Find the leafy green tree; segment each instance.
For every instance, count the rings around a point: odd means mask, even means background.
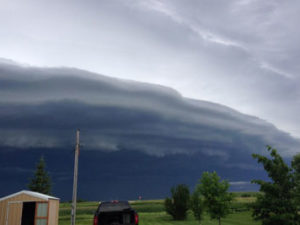
[[[292,166],[294,174],[294,178],[295,186],[294,190],[295,202],[297,204],[298,210],[299,212],[300,204],[300,153],[296,155],[293,158],[292,162]]]
[[[189,189],[186,185],[182,184],[181,184],[171,188],[171,193],[172,197],[170,198],[166,198],[165,200],[165,204],[166,212],[172,216],[174,220],[185,220],[187,216],[187,212],[189,208],[189,200],[190,196]]]
[[[191,197],[190,204],[192,210],[194,215],[195,219],[199,221],[200,224],[202,219],[203,219],[204,205],[203,200],[200,193],[196,190],[195,190]]]
[[[204,172],[201,177],[200,182],[197,186],[197,191],[203,195],[204,199],[204,204],[212,220],[213,219],[218,219],[219,223],[219,225],[221,225],[221,218],[226,217],[227,213],[229,215],[230,203],[232,199],[232,194],[228,193],[229,183],[225,180],[221,181],[219,176],[218,176],[216,172]]]
[[[45,194],[50,194],[51,190],[51,180],[46,170],[45,169],[46,165],[43,157],[41,157],[36,167],[36,170],[33,178],[31,178],[31,180],[29,184],[28,183],[28,188],[32,191],[34,191]]]
[[[262,164],[270,179],[270,181],[257,180],[253,180],[252,182],[260,185],[260,190],[263,194],[259,195],[253,207],[253,217],[258,220],[262,220],[262,225],[294,225],[299,224],[299,218],[296,205],[294,199],[294,193],[295,183],[293,177],[292,169],[286,164],[282,158],[277,152],[276,150],[269,146],[267,146],[267,150],[270,152],[271,158],[257,154],[252,155],[254,159],[257,159],[258,163]]]

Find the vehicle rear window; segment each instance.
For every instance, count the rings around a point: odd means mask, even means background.
[[[118,203],[112,202],[103,202],[105,203],[101,203],[99,210],[99,212],[107,212],[118,211],[122,211],[127,209],[131,209],[129,204],[126,202],[116,202]]]

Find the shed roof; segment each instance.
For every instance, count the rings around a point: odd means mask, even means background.
[[[58,198],[44,194],[36,192],[24,190],[21,191],[7,196],[6,196],[2,198],[0,198],[0,201],[14,197],[21,194],[25,194],[33,197],[39,198],[45,200],[53,199],[58,200],[60,199]]]

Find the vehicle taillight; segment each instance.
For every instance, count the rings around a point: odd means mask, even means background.
[[[95,214],[94,219],[93,225],[98,225],[98,216],[96,215]]]
[[[135,213],[135,225],[138,225],[139,221],[139,218],[137,213]]]

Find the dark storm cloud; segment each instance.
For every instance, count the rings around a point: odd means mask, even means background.
[[[53,148],[71,146],[75,129],[79,127],[82,131],[82,140],[86,149],[91,150],[110,151],[123,151],[130,150],[139,151],[153,155],[160,156],[177,153],[188,154],[195,154],[200,153],[209,157],[216,157],[223,161],[231,159],[232,167],[239,167],[239,157],[245,155],[262,150],[266,144],[275,145],[285,156],[290,156],[296,152],[299,140],[293,138],[288,134],[277,129],[271,124],[258,118],[243,114],[222,105],[184,98],[174,90],[161,86],[116,79],[98,75],[81,70],[64,68],[45,68],[23,67],[13,63],[1,62],[0,68],[0,148]]]

